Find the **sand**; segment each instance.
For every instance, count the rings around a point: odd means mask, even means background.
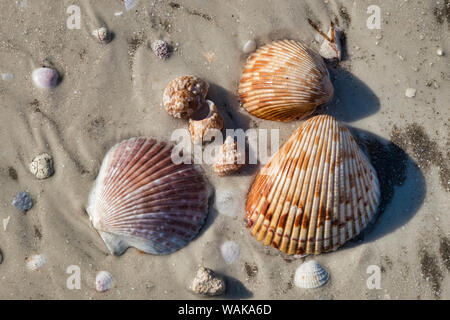
[[[368,7],[373,1],[262,0],[230,1],[209,0],[138,1],[136,7],[128,11],[120,0],[86,1],[19,0],[3,2],[0,14],[0,187],[0,221],[7,222],[6,231],[0,222],[0,249],[4,256],[0,268],[0,299],[197,299],[187,288],[200,264],[227,278],[228,290],[224,298],[255,299],[450,299],[450,206],[449,197],[450,33],[448,1],[380,1],[382,21],[381,30],[369,30],[366,25]],[[169,140],[174,129],[187,126],[187,121],[171,118],[161,106],[162,92],[167,83],[176,76],[194,74],[211,83],[208,98],[214,101],[223,115],[226,128],[280,128],[280,138],[283,143],[301,122],[278,123],[256,119],[240,108],[236,92],[241,71],[246,57],[241,48],[248,40],[255,39],[258,47],[273,40],[290,39],[302,41],[316,49],[315,33],[306,18],[314,20],[325,30],[333,19],[346,34],[346,53],[339,67],[329,67],[335,89],[334,100],[316,112],[330,114],[352,127],[362,146],[369,153],[380,178],[382,189],[381,214],[364,234],[335,252],[314,257],[330,272],[330,281],[318,290],[297,289],[292,282],[296,268],[313,257],[299,258],[285,256],[275,249],[265,247],[250,236],[243,221],[245,198],[258,166],[247,166],[241,173],[225,178],[216,177],[208,165],[202,166],[215,191],[207,221],[199,236],[186,247],[168,256],[145,255],[132,248],[120,257],[110,255],[98,234],[91,226],[85,210],[88,196],[106,151],[117,142],[129,137],[143,135]],[[62,74],[62,82],[53,90],[38,89],[32,84],[31,72],[41,65],[52,66]],[[47,180],[37,180],[27,169],[34,156],[45,152],[53,156],[55,174]],[[150,42],[163,38],[176,48],[169,59],[162,61],[151,52]],[[18,191],[29,191],[35,206],[25,214],[17,211],[10,203]],[[95,292],[95,275],[102,270],[110,272],[115,280],[113,288],[103,293]],[[81,30],[71,30],[66,27],[67,6],[77,4],[81,10]],[[240,254],[236,261],[227,265],[221,254],[221,244],[231,240],[240,246]],[[110,44],[100,44],[91,35],[92,31],[105,24],[115,35]],[[381,271],[380,289],[369,289],[367,267],[377,265]],[[27,271],[25,259],[35,254],[45,255],[46,263],[37,271]],[[74,265],[80,268],[81,288],[70,290],[66,284]],[[414,99],[404,96],[407,88],[417,89]],[[445,55],[436,54],[439,47]]]

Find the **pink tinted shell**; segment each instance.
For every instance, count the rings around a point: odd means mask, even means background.
[[[165,143],[143,137],[129,139],[118,144],[108,152],[103,161],[100,171],[90,195],[87,210],[94,228],[97,229],[112,254],[120,255],[129,247],[134,247],[147,253],[156,254],[168,254],[185,246],[198,234],[207,216],[208,204],[208,192],[206,182],[202,174],[192,165],[182,163],[177,164],[172,161],[172,146]]]
[[[32,77],[33,81],[37,87],[42,88],[48,88],[46,89],[54,88],[58,84],[59,76],[58,72],[55,70],[50,68],[44,67],[36,69],[32,72]]]

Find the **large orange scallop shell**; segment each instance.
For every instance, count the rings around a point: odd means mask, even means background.
[[[148,253],[157,254],[168,254],[181,248],[197,235],[205,220],[208,208],[208,188],[202,174],[192,165],[184,164],[175,164],[172,160],[171,155],[173,146],[151,139],[142,137],[126,140],[116,145],[108,152],[103,161],[100,171],[90,195],[87,210],[94,228],[98,231],[112,254],[119,255],[131,246]]]
[[[298,42],[290,40],[284,40],[271,43],[260,48],[247,59],[240,82],[238,91],[243,107],[254,116],[264,119],[285,122],[303,118],[312,113],[318,106],[331,100],[334,90],[325,65],[320,55]]]
[[[303,123],[257,176],[248,195],[246,207],[246,219],[252,235],[267,245],[271,245],[288,254],[318,254],[336,249],[361,232],[375,215],[380,199],[380,190],[376,172],[346,127],[330,116],[322,115],[314,117]]]

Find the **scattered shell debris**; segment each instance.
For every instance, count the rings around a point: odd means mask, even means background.
[[[226,285],[224,280],[216,276],[213,270],[201,266],[197,271],[196,275],[192,283],[191,287],[192,291],[198,294],[205,296],[218,296],[224,294],[226,289]]]
[[[29,169],[32,174],[36,176],[37,179],[46,179],[53,175],[54,171],[53,166],[53,161],[52,157],[48,154],[47,153],[44,153],[37,155],[32,161],[29,166]]]
[[[33,201],[30,194],[27,192],[23,191],[18,193],[17,193],[15,197],[13,198],[12,205],[17,209],[22,212],[25,212],[31,209],[33,205]]]

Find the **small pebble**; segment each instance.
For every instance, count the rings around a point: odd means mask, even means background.
[[[249,40],[244,44],[243,49],[243,51],[245,54],[249,54],[255,51],[256,49],[256,42],[253,40]]]
[[[436,52],[438,56],[443,56],[444,54],[443,50],[440,48],[438,48]]]
[[[408,88],[407,90],[406,88],[405,96],[409,98],[412,98],[416,96],[416,89],[412,88]]]
[[[52,157],[48,154],[46,153],[42,153],[35,157],[32,161],[29,166],[29,169],[32,174],[36,176],[37,179],[45,179],[53,175],[54,171],[53,166],[53,161]]]
[[[152,50],[156,56],[162,60],[169,58],[171,53],[170,46],[167,41],[161,40],[155,40],[151,45]]]
[[[206,296],[216,296],[221,295],[225,292],[226,286],[225,281],[216,276],[214,272],[210,268],[200,267],[197,272],[195,277],[192,283],[191,288],[195,293]]]
[[[32,208],[33,204],[32,198],[28,192],[19,192],[14,198],[12,202],[12,205],[17,209],[22,212],[25,212]]]

